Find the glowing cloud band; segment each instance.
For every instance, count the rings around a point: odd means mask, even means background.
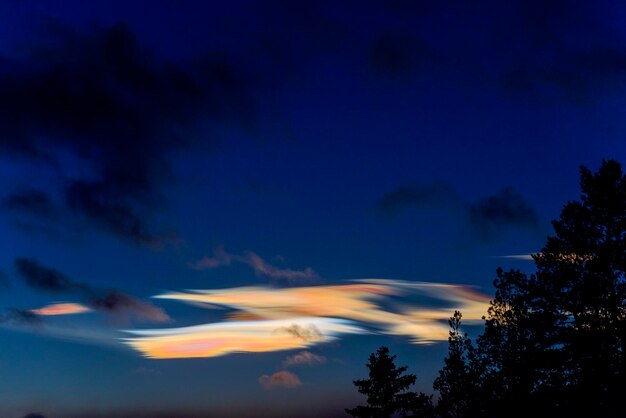
[[[197,290],[186,293],[173,292],[155,296],[160,299],[175,300],[199,305],[233,309],[223,322],[181,328],[129,331],[136,336],[123,340],[148,358],[212,357],[237,352],[262,352],[302,348],[331,340],[342,334],[377,332],[408,337],[412,343],[424,344],[448,339],[447,320],[456,308],[461,310],[466,321],[478,321],[486,313],[489,298],[465,286],[447,284],[369,279],[346,285],[292,287],[288,288],[248,287],[214,290]]]
[[[286,320],[228,322],[160,330],[128,331],[140,337],[125,339],[129,345],[141,352],[147,357],[157,359],[176,358],[213,357],[238,352],[264,352],[304,348],[314,344],[333,340],[337,334],[356,333],[365,332],[361,328],[351,325],[348,321],[329,318],[293,318]]]
[[[40,308],[29,311],[37,315],[50,316],[79,314],[89,312],[91,311],[91,309],[81,304],[75,303],[56,303],[45,306]]]

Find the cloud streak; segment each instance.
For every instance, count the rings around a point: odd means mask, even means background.
[[[94,288],[86,283],[74,281],[64,274],[57,270],[43,265],[33,259],[17,257],[14,263],[18,273],[29,287],[42,292],[58,294],[65,293],[74,294],[81,298],[84,305],[88,308],[114,315],[121,318],[133,318],[140,321],[161,322],[166,322],[170,320],[169,316],[160,308],[148,302],[141,301],[131,296],[114,289],[102,290]]]
[[[40,308],[29,310],[36,315],[45,316],[70,315],[90,312],[92,310],[90,308],[84,305],[76,303],[53,303]]]
[[[447,320],[455,309],[462,310],[467,321],[479,322],[487,310],[489,298],[468,287],[448,284],[369,279],[346,285],[306,286],[285,288],[265,287],[245,287],[215,290],[198,290],[191,292],[173,292],[155,296],[160,299],[174,300],[211,308],[218,307],[230,309],[236,312],[221,322],[190,327],[129,331],[133,336],[123,341],[148,358],[212,357],[237,352],[260,352],[307,348],[349,334],[377,333],[404,336],[414,343],[425,344],[447,340],[448,334]]]
[[[309,351],[303,351],[287,357],[282,363],[284,367],[288,367],[299,366],[304,365],[313,366],[326,363],[327,360],[326,357],[314,354]]]
[[[193,269],[198,270],[210,269],[225,266],[229,266],[233,261],[249,265],[254,271],[257,276],[269,278],[274,281],[280,281],[292,284],[299,284],[316,281],[321,277],[310,267],[300,270],[285,268],[281,268],[271,264],[255,253],[251,251],[247,251],[243,255],[228,253],[223,246],[219,246],[214,249],[212,257],[206,256],[196,262],[187,264]]]

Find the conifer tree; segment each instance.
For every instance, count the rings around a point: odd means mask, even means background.
[[[359,392],[367,396],[367,404],[345,410],[350,416],[361,418],[390,418],[399,412],[404,417],[411,416],[428,418],[432,416],[433,410],[430,397],[422,393],[418,394],[409,390],[416,380],[416,375],[407,373],[407,366],[395,366],[396,355],[390,355],[388,347],[382,346],[369,356],[369,361],[366,366],[369,370],[369,378],[353,381]]]

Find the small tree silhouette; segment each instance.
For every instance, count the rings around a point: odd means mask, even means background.
[[[450,329],[448,342],[449,348],[448,354],[444,361],[444,366],[439,372],[439,376],[434,380],[433,388],[441,393],[436,410],[441,418],[463,418],[473,416],[481,416],[474,411],[478,408],[476,385],[478,381],[478,375],[471,367],[476,365],[476,352],[467,334],[461,331],[462,313],[456,310],[449,320]]]
[[[360,405],[354,408],[344,410],[350,415],[357,418],[391,418],[395,413],[399,413],[403,416],[419,416],[428,417],[433,416],[433,409],[430,397],[422,393],[418,394],[407,389],[416,382],[416,376],[412,374],[406,374],[407,366],[396,367],[395,363],[396,355],[390,355],[388,347],[382,346],[375,353],[370,354],[367,366],[369,370],[369,379],[360,379],[353,382],[360,393],[367,395],[367,406]]]

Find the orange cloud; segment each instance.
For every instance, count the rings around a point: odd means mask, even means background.
[[[130,331],[136,335],[125,342],[149,358],[213,357],[236,352],[263,352],[304,348],[331,340],[342,334],[377,332],[390,335],[406,336],[412,343],[425,344],[448,340],[448,320],[455,309],[461,310],[466,321],[480,321],[488,308],[489,298],[468,287],[448,284],[370,279],[344,285],[291,287],[287,288],[263,287],[245,287],[215,290],[198,290],[188,293],[174,292],[156,296],[162,299],[176,300],[210,308],[225,307],[236,311],[218,323],[162,330]],[[434,300],[441,307],[433,307]]]
[[[124,339],[123,341],[140,352],[146,357],[155,359],[176,358],[213,357],[239,352],[264,352],[305,348],[314,344],[331,341],[339,334],[364,332],[363,330],[344,320],[329,318],[302,318],[256,321],[226,322],[160,330],[142,330],[128,331],[138,337]],[[318,332],[309,334],[304,339],[300,334],[287,331],[295,327],[307,330],[313,327]]]
[[[40,308],[31,310],[32,313],[39,315],[49,316],[60,315],[67,315],[84,313],[92,311],[91,309],[84,305],[76,303],[54,303]]]
[[[280,371],[275,373],[270,376],[266,375],[262,375],[258,380],[259,384],[267,390],[278,388],[294,388],[299,386],[302,384],[299,378],[294,374],[288,371]]]

